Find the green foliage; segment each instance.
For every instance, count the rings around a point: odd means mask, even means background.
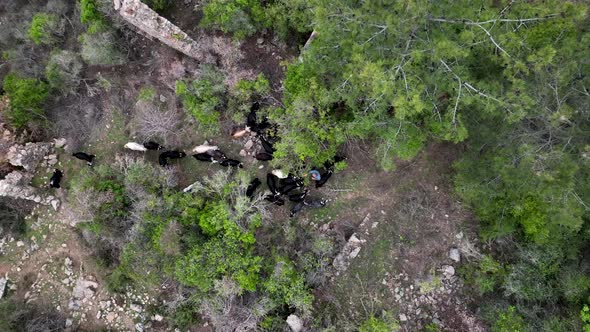
[[[264,10],[259,0],[208,0],[203,9],[204,17],[202,21],[203,26],[216,28],[226,33],[232,34],[235,38],[240,39],[253,35],[258,29],[267,25],[267,19]]]
[[[149,102],[153,101],[153,100],[156,95],[156,91],[154,88],[150,87],[142,87],[139,92],[138,98],[137,96],[138,101]]]
[[[526,326],[522,318],[516,311],[515,307],[511,306],[505,310],[498,312],[497,319],[491,328],[491,332],[523,332],[527,331]]]
[[[580,318],[583,323],[583,328],[584,332],[590,332],[590,307],[586,304],[585,304],[580,312]]]
[[[265,12],[275,33],[282,39],[287,39],[293,32],[301,34],[310,32],[312,30],[313,6],[310,1],[302,0],[277,0],[272,2],[265,8]]]
[[[42,13],[38,13],[33,16],[29,29],[27,33],[29,39],[31,39],[34,43],[38,45],[43,44],[51,44],[56,41],[55,34],[58,28],[59,22],[56,16],[52,14]]]
[[[362,323],[359,327],[358,332],[394,332],[399,330],[400,328],[399,324],[394,320],[393,320],[387,312],[384,312],[381,319],[376,317],[372,315]]]
[[[75,93],[80,82],[80,76],[82,68],[82,63],[78,55],[69,51],[57,51],[52,53],[45,69],[45,76],[49,84],[49,87],[65,94],[73,94]]]
[[[262,287],[267,294],[278,304],[285,303],[290,307],[296,309],[305,315],[309,315],[311,312],[313,297],[306,285],[302,275],[298,272],[292,262],[285,258],[281,257],[275,257],[275,264],[271,267],[272,271],[268,279],[264,281]]]
[[[224,203],[219,202],[206,205],[203,210],[199,212],[198,223],[203,233],[210,236],[205,242],[192,248],[186,255],[176,262],[176,276],[183,283],[189,286],[197,286],[203,293],[211,289],[215,280],[224,276],[229,277],[236,281],[243,290],[255,291],[257,285],[261,266],[261,257],[253,255],[253,246],[255,239],[251,232],[244,232],[240,230],[236,223],[230,220],[227,208]]]
[[[88,26],[87,32],[92,35],[107,30],[108,25],[104,16],[99,10],[99,6],[96,0],[79,0],[80,8],[80,22]]]
[[[147,0],[143,2],[147,5],[152,9],[160,13],[164,12],[165,11],[169,8],[170,4],[170,0]]]
[[[19,129],[24,127],[30,122],[34,120],[39,120],[43,115],[43,104],[48,96],[48,89],[47,84],[36,79],[24,78],[14,73],[10,73],[4,77],[3,87],[10,101],[10,106],[6,114],[12,126]]]
[[[176,94],[181,98],[183,106],[187,112],[193,116],[204,130],[209,133],[214,133],[219,130],[218,123],[220,107],[224,102],[223,97],[226,88],[223,82],[223,75],[211,66],[203,66],[200,79],[191,82],[185,81],[176,81]]]

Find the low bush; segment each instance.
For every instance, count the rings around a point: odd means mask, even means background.
[[[268,25],[264,9],[258,0],[209,0],[203,9],[204,17],[201,24],[205,26],[219,29],[224,32],[232,34],[236,39],[242,39],[251,36],[259,29]]]
[[[202,129],[209,133],[215,133],[219,131],[219,127],[218,122],[220,114],[220,108],[224,102],[223,96],[226,89],[223,83],[223,75],[212,66],[203,66],[200,78],[191,82],[187,81],[176,81],[176,93],[181,99],[184,109],[195,118]]]
[[[164,12],[168,9],[171,4],[170,0],[144,0],[143,2],[155,11],[160,13]]]
[[[43,13],[38,13],[33,16],[29,29],[27,33],[28,38],[32,40],[36,45],[45,44],[50,44],[54,43],[59,32],[59,27],[60,23],[58,19],[55,15],[51,14]]]
[[[52,53],[45,69],[45,75],[50,87],[64,94],[75,94],[81,79],[80,75],[83,67],[82,63],[78,55],[69,51],[58,51]]]
[[[8,111],[7,116],[12,126],[19,129],[25,127],[30,121],[37,120],[43,117],[43,104],[48,96],[48,87],[46,83],[36,79],[24,78],[14,73],[11,73],[5,76],[3,83],[3,87],[9,98],[10,104]]]
[[[125,55],[120,52],[116,47],[117,43],[113,32],[109,31],[102,32],[97,32],[92,34],[89,32],[80,36],[82,42],[81,51],[81,56],[84,60],[86,62],[91,65],[119,65],[124,63],[126,59]]]
[[[398,323],[390,317],[389,313],[383,311],[382,318],[378,318],[372,315],[367,319],[363,322],[361,324],[358,330],[360,332],[393,332],[398,331],[400,327]]]
[[[80,21],[88,27],[87,33],[92,34],[101,32],[107,29],[108,25],[104,15],[100,12],[98,3],[94,0],[80,0]]]

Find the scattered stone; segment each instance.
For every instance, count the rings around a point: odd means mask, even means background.
[[[111,323],[116,319],[117,315],[115,312],[110,312],[106,315],[106,319],[108,323]]]
[[[292,314],[290,315],[289,315],[286,321],[289,326],[293,332],[298,332],[302,331],[303,327],[303,323],[301,319],[297,316]]]
[[[139,323],[135,324],[135,330],[138,332],[142,332],[144,331],[144,327],[142,323]]]
[[[162,316],[158,314],[156,314],[153,318],[154,322],[155,321],[161,322],[163,320],[163,316]]]
[[[141,313],[143,310],[144,309],[140,306],[136,304],[131,304],[130,307],[130,309],[136,312]]]
[[[361,247],[357,247],[359,248],[355,248],[349,255],[349,258],[352,259],[358,256],[359,253],[361,249]]]
[[[68,318],[67,320],[66,318],[65,327],[67,328],[71,327],[73,324],[73,320]]]
[[[260,45],[264,43],[264,39],[262,38],[258,38],[257,40],[257,44]]]
[[[55,148],[62,148],[66,145],[67,141],[66,138],[62,138],[58,139],[54,139],[54,144]]]
[[[402,322],[406,322],[408,319],[406,315],[402,313],[402,314],[399,315],[399,320]]]
[[[243,157],[246,157],[247,156],[247,152],[243,149],[241,151],[240,149],[239,155]]]
[[[18,241],[16,244],[17,247],[20,247],[24,246],[24,242],[22,241]]]
[[[94,295],[95,291],[98,287],[98,284],[95,282],[87,280],[81,278],[79,279],[78,279],[75,286],[73,290],[73,296],[78,299],[89,298],[90,298]]]
[[[2,277],[4,278],[0,278],[0,299],[2,299],[7,284],[7,280],[8,281],[6,277]]]
[[[441,267],[444,275],[448,278],[454,275],[455,273],[455,269],[453,266],[449,265],[445,265]]]
[[[251,150],[254,144],[255,143],[251,140],[248,140],[245,144],[244,146],[245,150]]]
[[[454,261],[456,262],[460,262],[460,253],[459,249],[455,248],[451,248],[449,252],[449,258]]]

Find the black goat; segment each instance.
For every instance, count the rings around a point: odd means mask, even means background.
[[[212,156],[208,153],[198,153],[192,155],[194,158],[200,161],[210,162],[213,163],[217,162],[213,156]]]
[[[186,157],[186,153],[181,151],[166,151],[159,154],[159,164],[162,166],[167,166],[168,164],[168,159],[178,159]]]
[[[301,211],[304,206],[304,202],[302,201],[297,203],[296,203],[292,208],[290,212],[290,217],[292,217],[296,214]]]
[[[55,169],[53,174],[51,178],[50,179],[50,183],[49,183],[51,188],[60,188],[60,182],[63,175],[63,174],[60,170],[56,169]]]
[[[275,195],[267,195],[263,198],[266,200],[279,206],[281,206],[285,203],[283,199]]]
[[[219,163],[221,164],[219,165],[226,167],[235,167],[242,168],[243,166],[243,165],[240,161],[232,159],[225,159]]]
[[[318,199],[320,200],[304,200],[304,205],[305,205],[311,208],[320,208],[325,206],[326,204],[326,200],[322,199]]]
[[[219,150],[210,150],[206,152],[206,153],[213,157],[213,158],[216,162],[220,162],[228,158],[226,156],[223,152]]]
[[[304,200],[308,192],[308,190],[306,189],[302,192],[298,193],[289,195],[289,200],[295,202],[300,202]]]
[[[333,170],[329,170],[323,174],[321,174],[321,179],[315,183],[315,187],[318,188],[322,187],[332,175],[333,174]]]
[[[279,188],[279,192],[282,194],[286,194],[293,190],[300,187],[299,186],[299,185],[295,183],[291,184],[289,184],[282,186]]]
[[[92,166],[95,155],[88,154],[83,152],[75,152],[77,153],[73,153],[73,156],[78,159],[83,160],[87,162],[88,166]]]
[[[289,173],[287,177],[279,180],[279,187],[282,187],[288,185],[295,184],[300,187],[303,186],[303,179],[300,178],[293,175],[294,174]]]
[[[247,197],[252,198],[254,193],[256,189],[260,186],[261,182],[258,178],[254,178],[250,183],[248,187],[247,186],[246,195]]]
[[[273,195],[277,195],[278,193],[278,185],[279,181],[278,177],[271,173],[267,173],[267,185]]]
[[[273,155],[265,152],[260,152],[255,155],[255,159],[262,161],[269,161],[273,159]]]
[[[275,152],[275,150],[272,145],[264,136],[260,136],[260,141],[262,146],[266,153],[267,153],[271,155]]]
[[[159,150],[164,149],[164,147],[157,143],[152,141],[148,141],[148,142],[143,143],[143,145],[146,149],[151,150]]]

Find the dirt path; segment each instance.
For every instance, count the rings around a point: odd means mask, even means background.
[[[301,217],[300,222],[314,224],[322,231],[338,239],[341,247],[355,234],[354,239],[360,239],[360,251],[350,254],[350,268],[316,291],[318,311],[325,310],[327,316],[332,315],[332,323],[344,330],[354,330],[355,326],[347,326],[346,322],[361,321],[372,315],[380,315],[382,310],[388,310],[400,322],[402,331],[417,331],[431,323],[446,331],[483,331],[481,324],[465,306],[470,301],[462,292],[461,280],[455,275],[455,269],[461,264],[448,258],[450,250],[475,237],[474,229],[470,226],[471,216],[458,203],[452,193],[451,178],[452,164],[458,154],[458,146],[432,144],[413,161],[399,164],[396,171],[388,173],[376,169],[367,152],[360,146],[348,147],[349,167],[340,174],[336,174],[320,192],[331,199],[331,205],[324,211],[311,212]],[[366,217],[365,225],[359,226]]]

